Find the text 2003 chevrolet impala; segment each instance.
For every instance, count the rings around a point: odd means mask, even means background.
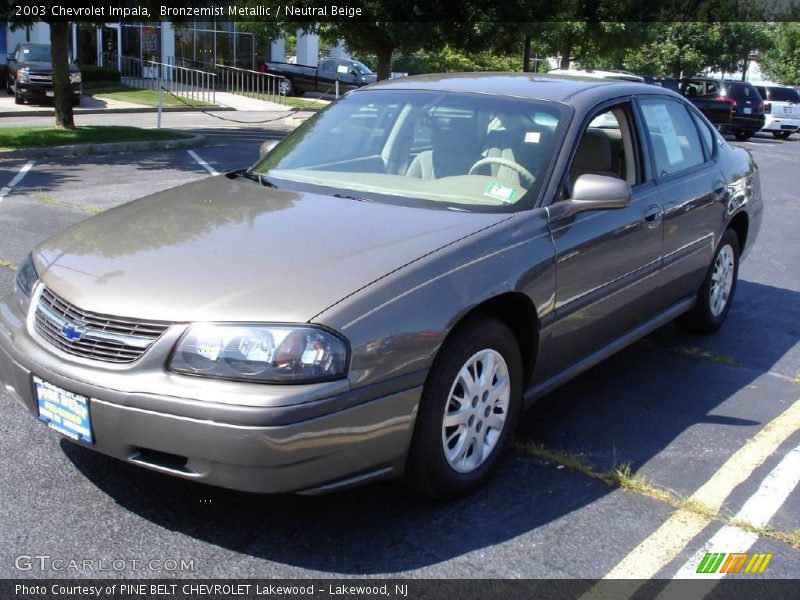
[[[745,151],[729,146],[690,103],[669,91],[642,84],[498,74],[452,74],[390,80],[352,92],[300,127],[250,169],[199,181],[129,203],[87,221],[38,246],[19,271],[14,292],[0,303],[0,376],[12,396],[56,430],[103,453],[156,470],[225,487],[264,492],[320,492],[405,473],[425,493],[446,498],[470,492],[488,478],[522,408],[580,371],[679,315],[698,330],[717,330],[731,308],[740,258],[754,244],[763,212],[756,166]]]

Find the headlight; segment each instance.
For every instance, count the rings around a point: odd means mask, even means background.
[[[38,280],[38,277],[30,255],[28,256],[19,268],[15,279],[14,288],[14,295],[19,305],[23,310],[27,310],[34,286]]]
[[[346,375],[347,347],[344,341],[337,336],[323,329],[307,326],[275,325],[249,325],[197,324],[191,326],[178,343],[171,357],[169,367],[173,372],[216,378],[275,383],[308,383],[341,378]]]
[[[18,82],[23,83],[29,83],[30,79],[29,78],[29,73],[30,73],[28,68],[20,68],[17,72],[17,78]]]
[[[70,83],[81,83],[82,79],[80,71],[76,73],[70,73]]]

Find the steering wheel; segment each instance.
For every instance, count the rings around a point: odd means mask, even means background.
[[[509,159],[498,157],[486,157],[481,159],[480,159],[471,166],[468,172],[471,176],[479,167],[489,164],[496,164],[510,168],[526,179],[528,184],[524,187],[530,187],[535,181],[535,177],[531,172],[521,165]]]

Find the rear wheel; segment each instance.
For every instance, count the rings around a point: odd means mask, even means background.
[[[440,351],[423,390],[405,477],[422,493],[435,498],[455,498],[474,492],[490,477],[504,446],[513,434],[521,405],[522,387],[522,362],[515,336],[505,324],[491,317],[476,317],[462,324],[450,337]]]
[[[774,138],[783,140],[787,139],[791,136],[792,132],[788,131],[773,131],[772,134]]]
[[[279,83],[278,88],[279,94],[286,96],[291,96],[293,93],[293,86],[291,81],[287,78],[282,78]]]
[[[754,134],[754,132],[739,130],[733,130],[733,134],[738,141],[744,141],[750,139]]]
[[[700,290],[695,308],[681,317],[680,323],[688,329],[701,333],[712,333],[718,330],[725,320],[732,304],[738,276],[740,249],[738,237],[733,230],[727,229],[719,243],[710,268]]]

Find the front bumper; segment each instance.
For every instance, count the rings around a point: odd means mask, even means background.
[[[52,83],[27,83],[15,82],[15,91],[28,101],[36,100],[43,101],[52,100],[54,96],[53,87]],[[82,91],[82,86],[79,82],[74,84],[70,84],[72,97],[75,98],[80,98]]]
[[[148,361],[150,352],[158,353],[155,344],[140,360],[123,369],[72,362],[54,353],[29,332],[29,326],[10,295],[0,299],[0,378],[9,393],[34,415],[39,415],[33,375],[62,388],[87,397],[95,443],[75,442],[124,461],[183,478],[238,490],[272,493],[298,491],[313,493],[342,488],[369,480],[397,477],[402,473],[414,423],[424,373],[350,391],[346,381],[302,386],[282,386],[215,381],[175,375]],[[220,402],[198,397],[204,387],[206,395],[218,394]],[[165,333],[167,345],[178,332]],[[240,389],[242,403],[231,403]]]

